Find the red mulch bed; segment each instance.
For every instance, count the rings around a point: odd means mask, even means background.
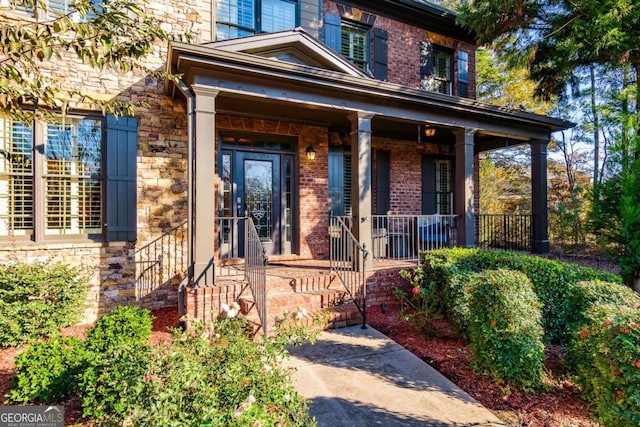
[[[551,349],[548,353],[545,366],[549,376],[548,386],[550,391],[528,393],[496,383],[488,377],[477,374],[471,368],[471,356],[468,348],[452,334],[446,322],[441,320],[435,322],[438,337],[427,337],[415,330],[398,315],[398,307],[390,306],[384,315],[377,307],[367,312],[369,324],[399,343],[434,367],[511,426],[534,427],[595,427],[599,425],[590,419],[587,405],[577,394],[573,386],[564,376],[560,349]],[[169,330],[177,325],[178,315],[176,308],[165,308],[153,312],[154,316],[152,339],[153,343],[168,342],[172,336]],[[0,402],[9,389],[9,382],[15,371],[14,359],[25,347],[0,349]],[[62,403],[65,407],[65,425],[83,424],[80,401],[76,398]],[[63,335],[83,337],[87,327],[82,325],[62,330]]]
[[[399,316],[399,306],[390,306],[383,315],[378,306],[367,311],[368,323],[428,363],[511,426],[534,427],[594,427],[599,425],[589,417],[589,406],[578,394],[574,386],[566,377],[562,360],[562,349],[554,348],[547,350],[545,365],[548,378],[545,384],[549,390],[526,393],[518,389],[498,384],[490,378],[476,373],[471,367],[471,353],[467,346],[454,336],[445,320],[433,321],[437,337],[426,337]]]

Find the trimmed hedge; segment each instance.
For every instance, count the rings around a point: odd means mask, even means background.
[[[519,271],[525,274],[533,284],[537,296],[542,304],[543,316],[543,325],[545,332],[545,341],[553,343],[563,343],[568,339],[566,326],[571,316],[571,309],[567,302],[570,295],[571,285],[581,281],[596,280],[617,283],[621,283],[621,277],[612,274],[577,265],[550,260],[538,257],[502,251],[493,251],[455,248],[421,253],[421,260],[424,265],[433,267],[427,268],[427,272],[431,270],[436,273],[436,278],[428,275],[427,280],[434,280],[440,285],[445,298],[451,283],[451,274],[437,277],[443,268],[451,270],[453,274],[467,272],[479,272],[485,270],[506,269]],[[450,301],[447,305],[447,311],[452,306]]]
[[[541,324],[540,304],[530,281],[523,273],[507,270],[488,270],[472,275],[470,284],[472,292],[469,304],[470,313],[470,347],[473,352],[475,364],[480,371],[487,373],[499,380],[505,380],[524,389],[535,388],[541,384],[544,357],[543,330]]]
[[[592,404],[593,412],[602,424],[606,426],[637,427],[640,423],[640,314],[639,307],[628,307],[604,303],[597,303],[585,312],[585,325],[575,329],[568,351],[573,370],[576,374],[576,380],[581,386],[585,396]]]
[[[581,387],[584,397],[592,403],[594,415],[604,426],[640,426],[640,296],[623,285],[620,277],[588,268],[521,254],[473,249],[445,249],[421,254],[425,279],[434,281],[445,303],[447,313],[452,324],[462,335],[476,340],[480,333],[487,342],[481,346],[474,344],[474,357],[484,370],[492,372],[491,364],[482,365],[488,357],[483,354],[487,346],[499,347],[501,337],[488,335],[499,326],[496,314],[494,328],[486,328],[487,312],[496,311],[495,304],[502,305],[502,298],[514,299],[512,286],[521,287],[523,292],[531,288],[523,276],[516,283],[504,273],[497,273],[498,269],[516,270],[527,276],[542,306],[542,322],[546,341],[567,346],[567,366],[576,376],[576,381]],[[525,372],[521,378],[514,374],[510,381],[523,385],[531,375]],[[522,343],[513,338],[508,345],[523,346],[522,353],[532,345],[529,341]],[[521,311],[521,322],[534,315],[535,311]],[[490,285],[504,281],[508,286]],[[504,362],[494,362],[499,368]],[[508,374],[501,372],[503,379]]]
[[[0,346],[17,346],[31,340],[52,335],[61,327],[71,326],[78,321],[83,310],[88,281],[79,267],[72,267],[63,263],[46,261],[30,263],[8,263],[0,266],[0,327]]]

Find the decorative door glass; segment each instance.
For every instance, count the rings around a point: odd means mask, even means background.
[[[252,218],[261,241],[266,242],[272,241],[273,181],[273,163],[270,161],[252,160],[244,160],[245,195],[246,207],[249,214]]]

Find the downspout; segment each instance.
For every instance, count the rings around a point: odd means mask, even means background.
[[[194,240],[193,192],[194,184],[194,162],[193,155],[194,147],[195,105],[195,95],[181,78],[175,85],[185,97],[187,101],[188,129],[188,186],[188,230],[187,234],[188,256],[188,273],[186,278],[180,285],[178,295],[179,314],[181,318],[186,313],[185,300],[185,290],[188,284],[193,282],[193,268],[194,262],[193,258],[194,250],[193,244]]]

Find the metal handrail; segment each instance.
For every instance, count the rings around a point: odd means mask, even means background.
[[[330,241],[330,269],[338,278],[343,285],[351,299],[362,316],[363,321],[362,328],[366,329],[366,301],[367,295],[365,269],[365,261],[369,253],[365,246],[359,242],[350,229],[350,225],[344,217],[330,217],[329,235]]]
[[[254,223],[250,217],[245,216],[245,245],[244,249],[245,253],[245,281],[249,285],[262,327],[264,336],[266,339],[268,332],[267,303],[266,282],[266,266],[267,258],[258,233]]]
[[[141,299],[174,278],[182,279],[187,271],[187,256],[186,252],[187,238],[187,221],[186,221],[166,231],[162,235],[147,243],[135,251],[136,277],[135,288],[137,301]]]

